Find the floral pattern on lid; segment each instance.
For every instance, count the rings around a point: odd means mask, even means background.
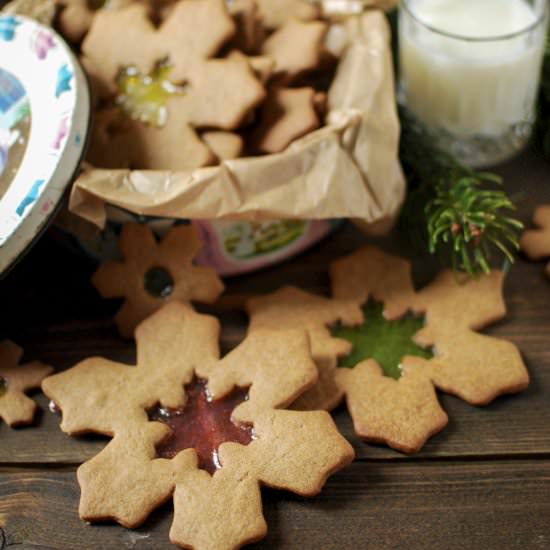
[[[3,77],[0,82],[0,174],[8,164],[11,148],[25,146],[5,182],[4,194],[0,196],[0,276],[4,273],[30,245],[46,225],[77,169],[84,152],[89,124],[90,102],[88,84],[78,62],[62,39],[52,30],[30,19],[12,15],[0,17],[0,71]],[[28,118],[26,134],[22,134],[13,124],[22,120],[21,108]],[[14,109],[19,109],[18,116],[12,116]],[[19,94],[12,93],[12,88],[17,89]]]

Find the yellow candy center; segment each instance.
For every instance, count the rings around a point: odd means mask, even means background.
[[[132,66],[121,70],[117,78],[117,85],[119,93],[115,101],[132,119],[160,127],[165,125],[168,117],[167,102],[171,97],[185,94],[183,88],[172,83],[168,77],[172,67],[164,63],[156,66],[150,74],[142,74],[136,67]]]

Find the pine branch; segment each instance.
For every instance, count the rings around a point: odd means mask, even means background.
[[[409,116],[403,107],[399,109],[402,128],[400,158],[408,180],[409,193],[401,219],[402,226],[415,243],[424,245],[430,253],[437,256],[445,263],[450,264],[455,271],[463,271],[473,277],[490,272],[491,259],[496,251],[506,262],[513,263],[514,255],[518,248],[518,234],[524,226],[508,214],[516,208],[504,191],[497,189],[501,182],[500,178],[493,174],[473,171],[460,164],[454,157],[438,148],[430,134]]]

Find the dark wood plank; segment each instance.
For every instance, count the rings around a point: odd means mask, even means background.
[[[62,370],[91,355],[101,355],[130,364],[136,355],[132,344],[119,339],[109,319],[117,305],[100,300],[87,281],[95,266],[69,253],[57,243],[53,232],[40,242],[29,255],[0,285],[0,301],[2,308],[0,319],[0,336],[7,335],[24,346],[30,359],[39,358]],[[509,317],[486,332],[515,341],[522,351],[532,376],[532,386],[520,396],[502,398],[484,409],[473,408],[452,397],[442,396],[442,402],[452,421],[445,431],[428,442],[420,456],[506,456],[550,453],[550,430],[546,424],[550,413],[550,321],[550,283],[543,277],[543,263],[529,263],[521,258],[508,277],[506,288]],[[271,291],[284,284],[295,284],[316,292],[328,292],[327,266],[330,261],[353,250],[366,240],[359,231],[349,225],[304,255],[275,268],[229,280],[227,292],[217,305],[209,310],[219,316],[223,324],[222,351],[230,350],[243,338],[246,328],[246,317],[240,309],[245,299],[252,294]],[[38,416],[35,429],[10,430],[0,423],[0,464],[21,463],[80,463],[97,452],[103,442],[68,438],[58,430],[58,420],[46,411],[46,399],[38,397],[43,413]],[[546,163],[530,152],[503,168],[509,191],[517,197],[520,217],[527,222],[536,204],[550,201],[550,172]],[[354,444],[359,456],[375,459],[400,459],[401,455],[385,448],[367,446],[355,439],[345,408],[340,408],[335,415],[337,423]],[[427,280],[433,270],[433,263],[415,257],[415,273],[419,282]],[[405,252],[408,245],[396,235],[380,242],[390,250]]]
[[[550,456],[550,437],[548,425],[547,402],[550,389],[550,372],[548,369],[541,388],[541,380],[534,381],[528,391],[518,396],[504,397],[486,408],[473,408],[453,397],[441,396],[442,405],[449,414],[450,423],[445,430],[430,440],[416,456],[424,459],[438,457],[524,457],[528,455]],[[59,418],[47,410],[47,399],[41,395],[36,397],[40,407],[34,428],[11,429],[0,423],[0,465],[21,464],[79,464],[97,454],[104,446],[105,440],[100,437],[68,437],[59,430]],[[343,435],[353,444],[358,458],[367,458],[371,460],[393,460],[406,461],[410,458],[383,446],[367,445],[354,434],[351,422],[344,405],[334,412],[335,420]]]
[[[253,547],[259,549],[290,549],[317,548],[325,550],[365,549],[452,550],[482,548],[489,550],[516,549],[547,549],[550,545],[550,461],[483,462],[451,462],[427,462],[398,464],[358,462],[334,476],[319,497],[307,500],[284,493],[269,491],[264,492],[265,513],[269,528],[268,538]],[[31,471],[0,471],[0,520],[8,547],[12,544],[23,550],[74,550],[94,548],[110,549],[134,548],[139,550],[173,548],[167,538],[172,512],[170,504],[155,513],[139,530],[129,531],[115,525],[90,526],[79,520],[77,513],[79,491],[73,471]]]

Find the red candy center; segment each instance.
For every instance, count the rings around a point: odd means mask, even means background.
[[[157,407],[149,412],[149,420],[161,422],[171,427],[172,433],[156,447],[157,457],[162,458],[172,458],[184,449],[193,448],[198,455],[199,467],[212,474],[221,466],[218,455],[218,449],[221,444],[229,441],[247,445],[253,440],[253,430],[251,426],[240,426],[231,421],[231,414],[238,405],[248,399],[248,389],[237,388],[225,397],[214,401],[209,399],[205,381],[196,379],[184,389],[188,399],[183,409],[169,410]]]

